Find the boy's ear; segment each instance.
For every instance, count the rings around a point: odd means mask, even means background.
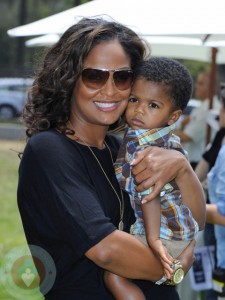
[[[171,125],[177,121],[182,113],[182,110],[175,110],[177,111],[173,111],[170,116],[168,123],[168,125]]]

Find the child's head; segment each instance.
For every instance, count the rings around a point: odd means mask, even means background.
[[[178,120],[179,116],[186,107],[192,93],[192,78],[187,68],[177,61],[172,59],[161,57],[154,57],[139,64],[135,70],[135,78],[126,112],[126,119],[129,125],[134,129],[143,128],[143,129],[165,127],[163,126],[171,125]]]

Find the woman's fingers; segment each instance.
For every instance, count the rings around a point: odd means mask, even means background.
[[[155,185],[151,185],[151,186],[153,189],[149,195],[147,195],[143,196],[142,200],[142,204],[144,204],[156,198],[157,198],[161,191],[164,185],[165,184],[161,183],[157,182]],[[149,178],[149,182],[153,182],[152,177],[150,180]],[[148,183],[148,179],[147,181],[146,179],[146,185],[149,186]],[[146,189],[148,188],[144,188],[144,190]]]
[[[148,201],[152,200],[156,196],[158,195],[165,184],[171,181],[181,173],[183,165],[188,163],[184,155],[179,152],[175,150],[169,150],[156,147],[149,146],[141,151],[138,151],[132,163],[133,166],[132,171],[133,174],[137,183],[136,191],[142,191],[154,186],[152,194],[144,197]]]

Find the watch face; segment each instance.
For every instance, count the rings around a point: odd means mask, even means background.
[[[174,284],[178,284],[183,280],[184,276],[184,272],[182,268],[178,268],[175,272],[173,278]]]

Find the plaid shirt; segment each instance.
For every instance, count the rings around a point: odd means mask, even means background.
[[[141,206],[141,199],[143,195],[150,194],[153,188],[153,187],[145,191],[138,193],[135,189],[135,182],[132,176],[132,167],[130,164],[134,157],[136,152],[141,150],[149,146],[156,146],[168,149],[175,149],[181,152],[187,157],[187,154],[181,146],[179,137],[175,136],[172,132],[175,127],[174,123],[173,125],[162,128],[147,130],[143,129],[133,130],[129,128],[126,130],[123,142],[120,148],[117,159],[114,165],[117,178],[122,189],[126,190],[130,194],[131,204],[135,214],[136,222],[131,227],[131,234],[145,234],[145,231],[143,217]],[[161,215],[160,238],[171,240],[192,240],[199,229],[197,223],[194,219],[190,210],[182,202],[181,195],[174,180],[171,182],[166,184],[160,193],[161,203]]]

